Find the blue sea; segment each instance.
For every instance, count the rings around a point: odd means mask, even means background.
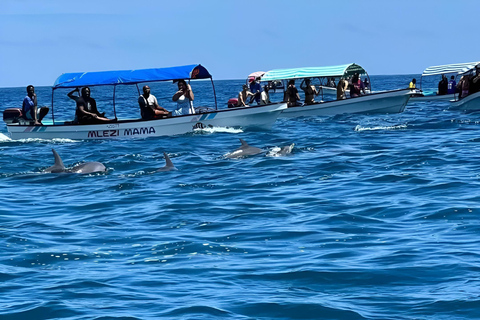
[[[117,319],[349,319],[480,319],[480,114],[449,110],[448,102],[409,102],[403,114],[349,115],[279,119],[269,131],[247,131],[223,128],[176,136],[143,139],[82,141],[64,140],[9,140],[5,124],[0,123],[0,319],[94,319],[98,320]],[[52,148],[58,152],[67,168],[88,161],[101,161],[109,171],[85,175],[41,173],[54,163]],[[116,103],[117,117],[138,117],[137,88],[118,87]],[[225,108],[229,98],[236,97],[244,80],[214,81],[219,108]],[[405,88],[415,75],[371,76],[373,90]],[[55,119],[73,119],[74,103],[65,96],[68,91],[54,91]],[[0,109],[19,107],[27,91],[23,88],[0,88]],[[152,92],[166,109],[172,109],[171,97],[177,88],[171,83],[151,84]],[[211,82],[192,82],[196,105],[213,105]],[[265,151],[260,155],[231,160],[224,156],[240,146],[239,138]],[[100,110],[113,117],[111,105],[112,89],[95,87],[91,90]],[[52,94],[50,87],[36,87],[39,105],[51,106]],[[292,154],[279,157],[270,156],[273,149],[294,143]],[[162,153],[167,152],[178,171],[155,172],[166,164]],[[440,78],[422,85],[435,87]],[[272,100],[278,100],[280,93],[272,93]]]

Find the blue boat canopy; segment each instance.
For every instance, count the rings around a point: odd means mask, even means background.
[[[366,74],[366,71],[360,66],[356,64],[352,63],[351,64],[347,64],[335,66],[317,67],[298,68],[288,69],[276,69],[266,72],[263,76],[261,80],[264,81],[282,80],[295,79],[311,78],[330,77],[340,77],[351,76],[358,72],[359,75]]]
[[[74,73],[67,73],[63,74],[56,79],[53,88],[69,88],[89,86],[116,85],[123,84],[133,84],[145,82],[166,81],[170,80],[191,79],[207,79],[212,77],[205,67],[197,64],[183,66],[151,69],[127,70],[92,72]]]
[[[421,77],[426,76],[444,74],[459,73],[457,74],[465,73],[471,70],[476,66],[480,64],[480,62],[472,62],[468,63],[464,63],[452,64],[436,66],[429,67],[425,69]]]

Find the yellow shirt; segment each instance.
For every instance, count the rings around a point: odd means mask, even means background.
[[[415,84],[412,82],[410,82],[409,87],[410,89],[414,89],[415,88]]]

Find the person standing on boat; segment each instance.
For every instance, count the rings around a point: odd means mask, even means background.
[[[37,96],[35,92],[35,89],[33,85],[29,85],[26,89],[28,95],[24,98],[22,106],[22,116],[25,120],[34,122],[33,125],[42,125],[41,121],[46,114],[48,113],[49,109],[48,107],[43,107],[39,109],[37,107]]]
[[[79,92],[79,89],[77,88],[68,93],[68,97],[76,102],[75,122],[79,124],[98,124],[111,122],[117,119],[109,119],[105,117],[105,113],[100,113],[97,108],[95,99],[91,98],[90,93],[90,87],[83,87],[81,91],[81,96],[72,95],[76,92]]]
[[[417,79],[413,78],[409,85],[409,89],[414,90],[412,89],[416,89],[416,80]]]
[[[263,89],[260,83],[261,78],[257,76],[256,80],[252,81],[250,84],[250,92],[254,94],[254,96],[250,101],[250,103],[253,102],[253,98],[257,103],[257,105],[261,105],[261,97],[263,90]]]
[[[352,82],[350,85],[350,96],[351,98],[360,96],[362,93],[365,94],[365,87],[358,74],[356,72],[352,78]]]
[[[480,91],[480,65],[478,65],[475,67],[476,73],[474,77],[473,76],[472,82],[470,85],[470,94],[475,93]]]
[[[138,101],[140,108],[142,120],[149,120],[154,119],[165,118],[172,114],[170,112],[162,107],[160,107],[155,96],[150,93],[150,88],[147,84],[143,88],[143,95],[140,95]]]
[[[343,78],[341,78],[338,83],[337,86],[337,100],[341,100],[346,99],[346,91],[348,87],[349,84],[347,80]]]
[[[450,94],[454,94],[456,91],[456,83],[455,78],[452,74],[450,81],[448,83],[447,93]]]
[[[295,79],[294,81],[293,79],[288,82],[288,86],[286,92],[285,90],[285,94],[284,101],[287,102],[287,107],[293,107],[301,104],[299,103],[300,97],[297,89],[295,86]]]
[[[443,95],[447,94],[448,90],[448,81],[445,75],[442,75],[442,78],[438,85],[438,95]]]
[[[177,102],[177,108],[172,112],[175,116],[192,114],[196,114],[193,106],[194,95],[190,85],[188,84],[183,79],[178,81],[178,90],[172,98],[173,102]]]
[[[305,104],[310,105],[315,103],[314,98],[316,96],[319,94],[319,91],[317,91],[314,85],[311,85],[311,80],[308,78],[307,78],[303,81],[302,82],[300,87],[305,93]]]
[[[462,76],[458,84],[457,83],[457,87],[459,90],[459,95],[458,99],[460,100],[462,98],[466,97],[469,93],[470,84],[469,77],[468,75],[463,75],[465,76]]]

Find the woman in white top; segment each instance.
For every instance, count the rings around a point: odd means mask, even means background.
[[[191,89],[191,86],[186,83],[185,80],[178,80],[178,90],[171,99],[177,103],[177,108],[173,112],[174,116],[193,114],[195,113],[193,106],[194,95]]]

